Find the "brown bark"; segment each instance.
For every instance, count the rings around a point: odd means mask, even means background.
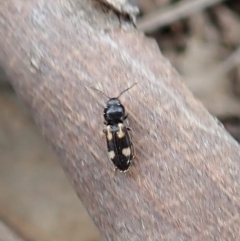
[[[15,230],[14,230],[1,220],[0,221],[0,241],[26,241],[26,239],[23,239],[20,235],[15,232]]]
[[[75,187],[77,193],[105,238],[112,241],[137,240],[238,240],[240,221],[239,215],[240,187],[240,147],[194,98],[188,90],[182,85],[176,72],[161,54],[155,42],[146,38],[140,33],[130,28],[124,30],[119,28],[118,18],[112,11],[104,11],[95,1],[15,0],[1,0],[0,5],[0,63],[4,68],[17,92],[26,102],[43,133],[52,144],[59,156],[60,161]],[[137,157],[130,171],[126,174],[120,173],[113,175],[113,166],[107,155],[106,145],[102,131],[103,125],[102,111],[106,98],[94,91],[87,89],[84,85],[91,85],[102,90],[109,95],[114,96],[137,80],[139,84],[120,98],[129,113],[129,125],[133,130],[133,140]],[[122,29],[128,25],[124,21]]]

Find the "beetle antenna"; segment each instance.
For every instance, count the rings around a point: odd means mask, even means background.
[[[110,97],[102,91],[92,86],[86,85],[86,87],[88,87],[94,90],[99,92],[103,95],[110,99],[112,97]]]
[[[117,99],[120,98],[121,95],[136,85],[138,82],[135,82],[135,83],[131,85],[131,86],[124,90],[116,97]]]

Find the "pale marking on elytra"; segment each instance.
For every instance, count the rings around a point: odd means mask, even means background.
[[[131,150],[128,146],[127,148],[122,149],[122,154],[127,157],[130,156],[131,152]]]
[[[121,123],[118,124],[119,132],[118,130],[117,134],[119,138],[123,138],[125,136],[125,132],[123,132],[123,127],[125,126]]]
[[[107,126],[107,137],[108,141],[111,141],[113,138],[112,132],[111,131],[111,127],[109,126]]]
[[[115,156],[115,152],[113,151],[109,151],[109,155],[110,159],[114,159]]]

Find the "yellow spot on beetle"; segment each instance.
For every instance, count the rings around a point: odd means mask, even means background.
[[[114,159],[115,155],[114,151],[109,151],[109,155],[110,159]]]
[[[111,141],[113,138],[112,132],[111,131],[111,127],[109,126],[107,126],[107,137],[108,141]]]
[[[131,150],[128,146],[128,148],[123,148],[122,150],[122,154],[127,157],[130,156],[131,152]]]
[[[117,134],[119,138],[123,138],[125,136],[125,132],[123,130],[124,125],[121,123],[118,124],[119,132],[118,130]]]

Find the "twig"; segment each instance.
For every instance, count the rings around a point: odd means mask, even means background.
[[[240,48],[239,48],[233,52],[230,56],[216,67],[212,72],[208,78],[209,79],[215,78],[214,79],[216,80],[224,77],[225,76],[232,70],[236,67],[240,65]]]
[[[170,24],[182,18],[185,18],[190,16],[206,8],[221,2],[225,0],[185,0],[168,7],[164,9],[160,9],[155,12],[148,15],[139,20],[137,24],[138,29],[143,31],[146,32],[150,32],[156,29]]]

